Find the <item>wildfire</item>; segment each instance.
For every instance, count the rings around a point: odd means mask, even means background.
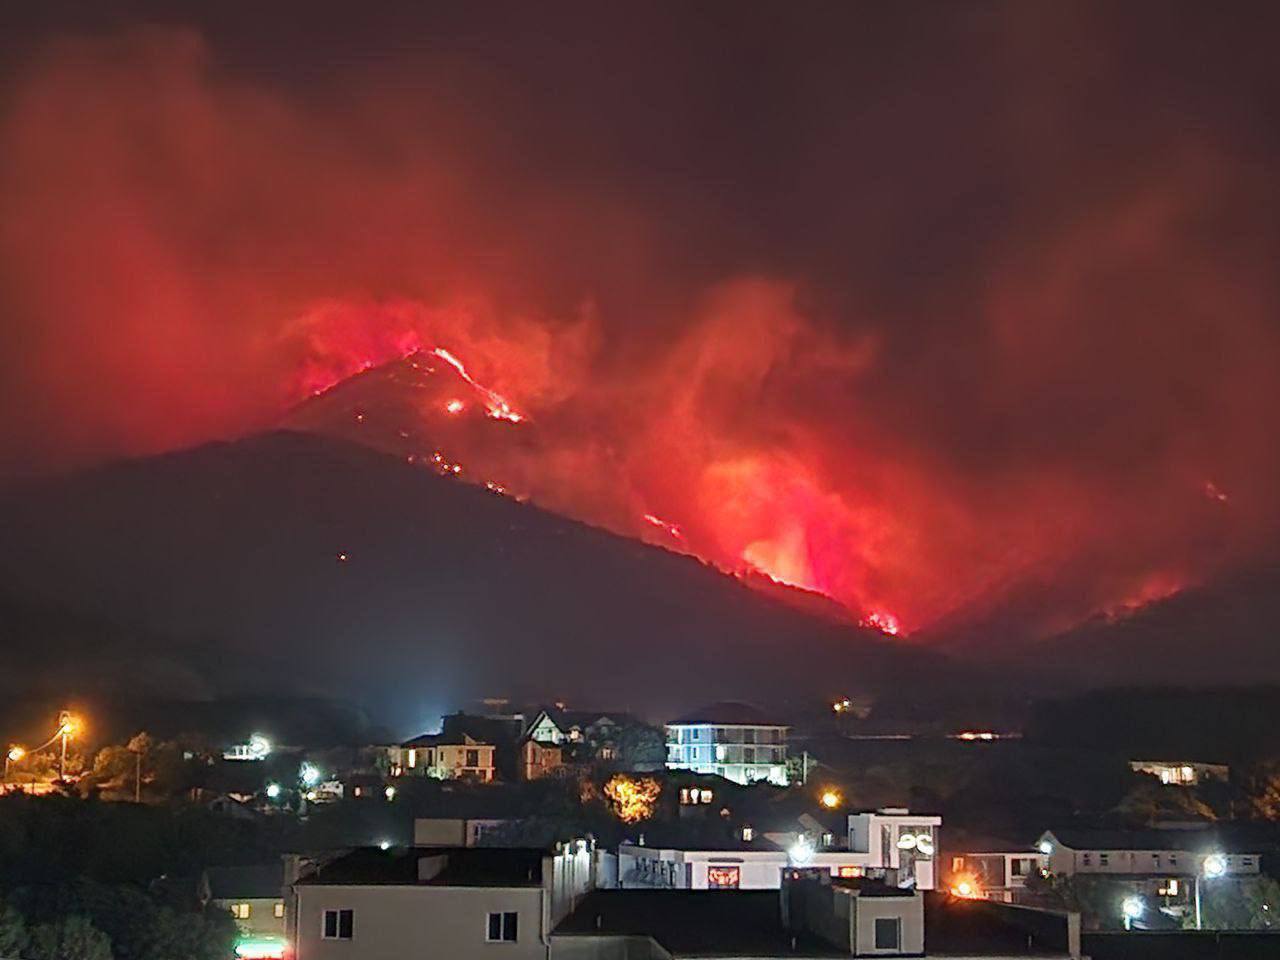
[[[1221,503],[1227,503],[1230,499],[1229,495],[1216,484],[1212,481],[1206,481],[1203,488],[1203,492],[1208,499]]]
[[[658,781],[652,778],[633,778],[622,775],[615,775],[605,784],[604,793],[609,801],[615,815],[624,823],[635,823],[652,817],[656,802],[661,792],[661,786]]]
[[[445,411],[451,415],[457,415],[465,410],[465,403],[459,399],[455,398],[449,400],[445,405]]]
[[[877,630],[888,636],[900,636],[902,633],[900,621],[893,614],[881,611],[876,611],[871,613],[858,622],[861,626]]]
[[[647,513],[642,516],[646,522],[662,530],[675,539],[684,542],[684,536],[679,525],[662,519],[651,513]]]
[[[450,364],[468,384],[472,386],[484,400],[489,416],[494,419],[504,420],[514,423],[521,423],[527,418],[515,411],[501,395],[479,383],[471,376],[462,362],[445,348],[437,347],[433,349],[432,354]],[[451,414],[459,411],[451,409],[454,403],[459,403],[461,408],[461,401],[453,400],[447,405]]]

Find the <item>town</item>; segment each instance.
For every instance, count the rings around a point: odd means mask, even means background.
[[[1280,908],[1280,773],[1264,756],[1123,752],[1151,735],[1138,718],[1169,692],[1124,691],[1133,708],[1113,713],[1106,747],[1045,734],[1073,703],[1031,710],[1020,729],[883,728],[872,697],[842,696],[787,716],[741,702],[715,702],[657,725],[623,711],[570,709],[565,703],[519,706],[498,697],[442,717],[439,729],[396,743],[326,743],[286,728],[245,730],[241,741],[220,743],[190,733],[163,740],[140,731],[120,744],[101,743],[87,714],[63,709],[41,743],[10,745],[3,778],[0,954],[28,957],[370,958],[402,957],[430,943],[432,956],[487,957],[495,949],[523,957],[597,958],[854,956],[1093,957],[1267,957],[1280,946],[1271,911]],[[1256,715],[1265,718],[1280,692],[1256,690]],[[1190,709],[1205,709],[1215,695],[1183,692]]]

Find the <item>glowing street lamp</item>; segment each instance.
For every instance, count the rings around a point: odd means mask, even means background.
[[[1223,876],[1227,871],[1227,859],[1223,854],[1214,852],[1205,856],[1202,862],[1201,867],[1194,877],[1194,900],[1196,924],[1196,930],[1202,929],[1201,893],[1201,873],[1207,880],[1214,880]]]
[[[319,768],[314,764],[310,762],[303,762],[300,767],[299,778],[303,785],[310,787],[316,786],[321,780],[322,774]]]
[[[841,804],[842,798],[839,792],[834,789],[827,789],[821,794],[820,801],[821,805],[828,809],[835,809]]]
[[[64,710],[59,713],[59,724],[57,736],[61,737],[61,745],[59,771],[59,780],[65,780],[66,757],[68,740],[80,731],[80,721],[68,711]]]
[[[7,781],[9,774],[9,768],[10,764],[20,762],[26,755],[26,750],[19,745],[15,744],[10,746],[6,754],[4,769],[4,777]]]
[[[805,866],[812,862],[814,855],[814,848],[807,836],[800,836],[791,846],[788,851],[788,855],[792,864],[798,866]]]
[[[281,786],[277,783],[274,782],[267,785],[266,790],[266,796],[270,799],[274,800],[280,797],[282,790]]]
[[[1124,926],[1126,930],[1130,929],[1133,922],[1141,918],[1145,910],[1145,905],[1141,897],[1135,896],[1129,896],[1124,899],[1122,903],[1122,913],[1124,921]]]

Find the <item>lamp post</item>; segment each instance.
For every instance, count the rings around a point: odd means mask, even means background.
[[[26,755],[26,750],[19,745],[15,744],[10,746],[5,756],[4,769],[4,780],[7,781],[9,777],[10,764],[21,761]]]
[[[65,781],[66,777],[65,772],[68,740],[74,734],[76,727],[76,720],[68,710],[62,710],[59,715],[59,722],[58,735],[61,740],[59,771],[59,779]]]
[[[1201,875],[1210,880],[1219,878],[1225,874],[1227,863],[1224,855],[1217,853],[1212,853],[1205,857],[1194,878],[1194,899],[1196,930],[1202,930],[1201,891],[1200,887]]]

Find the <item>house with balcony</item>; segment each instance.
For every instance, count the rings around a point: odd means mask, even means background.
[[[401,775],[427,776],[443,780],[462,779],[491,783],[495,777],[495,745],[479,741],[464,733],[445,733],[420,736],[404,742],[397,751],[393,771],[398,770]]]
[[[689,770],[702,774],[713,774],[740,784],[765,783],[781,786],[788,785],[787,760],[787,738],[789,727],[747,704],[726,702],[706,707],[666,724],[667,768],[673,770]]]

